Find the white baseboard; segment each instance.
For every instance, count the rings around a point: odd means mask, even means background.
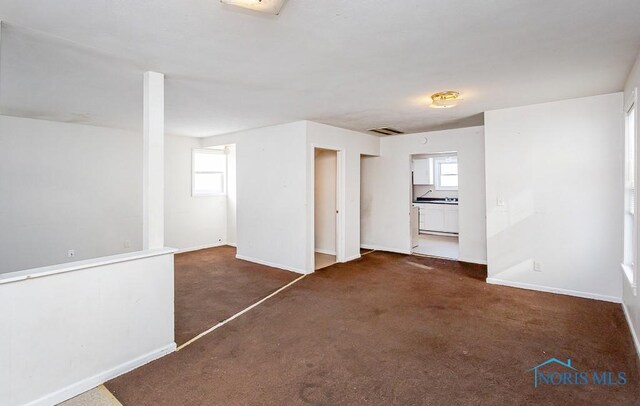
[[[358,259],[362,258],[361,257],[361,256],[362,255],[359,254],[346,258],[345,259],[343,262],[347,262],[352,261]]]
[[[541,285],[517,282],[490,277],[486,279],[487,283],[491,284],[538,291],[565,295],[584,298],[604,301],[616,303],[621,303],[621,298],[611,296],[592,293],[559,288],[549,287]]]
[[[410,255],[411,251],[396,249],[398,248],[392,248],[375,245],[367,244],[361,244],[361,248],[374,250],[379,251],[383,251],[395,253],[405,254]]]
[[[175,342],[150,352],[139,357],[110,369],[72,384],[55,392],[46,395],[27,404],[35,406],[55,405],[94,388],[108,381],[170,353],[176,350]]]
[[[226,245],[236,248],[237,248],[237,244],[235,243],[227,242]]]
[[[628,325],[631,332],[632,337],[635,349],[638,356],[640,359],[640,341],[637,334],[626,304],[622,302],[623,311]]]
[[[430,258],[442,260],[457,262],[459,262],[459,260],[460,259],[441,256],[430,254],[426,254],[418,252],[412,252],[411,255],[416,256]]]
[[[195,251],[212,248],[218,247],[226,245],[230,245],[229,244],[222,242],[218,242],[218,243],[211,245],[205,245],[187,248],[180,249],[175,253],[178,254],[185,253]]]
[[[250,257],[242,255],[236,255],[237,259],[243,260],[271,267],[285,270],[301,274],[307,274],[311,273],[304,270],[283,265]]]
[[[334,251],[321,249],[315,249],[315,252],[323,254],[336,256],[336,253],[334,249]]]
[[[485,258],[485,260],[466,258],[461,257],[457,259],[459,260],[457,261],[463,262],[477,264],[483,265],[487,265],[487,261]]]

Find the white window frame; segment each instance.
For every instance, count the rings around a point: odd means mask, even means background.
[[[224,150],[216,149],[203,149],[195,148],[192,149],[191,170],[191,177],[192,183],[191,187],[192,197],[224,196],[227,194],[227,165],[228,167],[227,157],[225,156],[225,172],[217,171],[195,171],[195,155],[199,153],[211,154],[215,155],[226,155],[226,148]],[[218,193],[210,193],[196,192],[195,187],[195,180],[196,174],[222,174],[223,178],[222,182],[223,182],[222,192]]]
[[[454,162],[458,164],[457,156],[446,156],[444,157],[438,157],[434,158],[435,187],[436,190],[449,191],[457,191],[459,188],[459,183],[457,187],[446,186],[441,186],[440,165],[443,163],[450,163]],[[459,166],[458,168],[458,181],[459,179]]]
[[[635,185],[637,184],[637,157],[638,141],[638,116],[637,89],[633,89],[632,98],[624,110],[625,134],[625,152],[624,191],[624,256],[622,266],[623,272],[629,284],[634,295],[637,295],[637,257],[638,253],[637,240],[638,233],[637,222],[637,198]],[[629,230],[627,223],[630,217],[632,226]],[[633,117],[633,129],[630,125],[630,118]]]

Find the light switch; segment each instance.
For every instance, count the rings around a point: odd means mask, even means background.
[[[496,205],[501,207],[505,206],[505,199],[501,197],[498,197],[496,203]]]

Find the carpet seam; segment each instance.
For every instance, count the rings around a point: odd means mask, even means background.
[[[308,274],[304,274],[296,279],[260,300],[254,303],[246,308],[226,319],[220,322],[191,339],[185,343],[180,345],[176,348],[176,352],[181,350],[191,344],[207,335],[231,321],[237,318],[261,304],[299,281],[304,278]]]

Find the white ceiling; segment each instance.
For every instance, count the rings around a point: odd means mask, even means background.
[[[204,136],[304,119],[361,131],[371,127],[390,126],[409,132],[482,124],[482,111],[619,91],[640,49],[640,0],[288,0],[279,16],[258,14],[223,5],[217,0],[0,0],[0,18],[4,21],[0,54],[0,113],[134,129],[141,129],[142,71],[151,70],[166,73],[166,131],[173,134]],[[427,108],[430,93],[443,90],[459,90],[464,101],[455,109],[441,110]]]

